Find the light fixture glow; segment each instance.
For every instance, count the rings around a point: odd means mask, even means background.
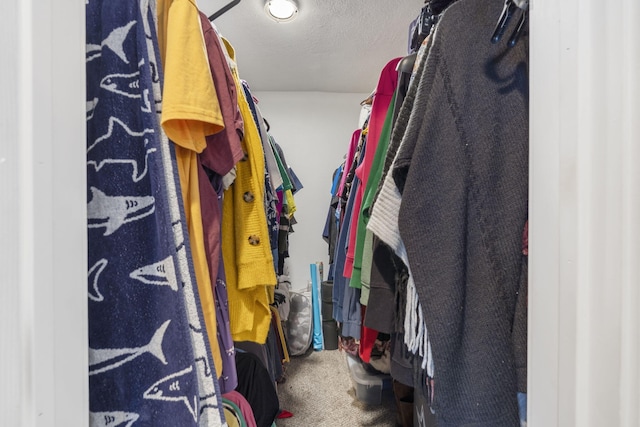
[[[292,0],[268,0],[265,5],[265,10],[268,16],[278,22],[287,22],[291,21],[296,18],[298,11],[296,3]]]

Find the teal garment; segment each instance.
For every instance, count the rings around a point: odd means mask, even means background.
[[[367,182],[364,192],[358,223],[354,261],[354,266],[352,274],[351,281],[362,284],[362,276],[370,277],[372,250],[366,251],[369,260],[365,262],[363,259],[366,230],[366,226],[369,220],[371,208],[377,188],[382,176],[382,168],[388,148],[393,127],[393,113],[396,100],[396,94],[394,93],[388,109],[385,118]],[[367,305],[369,293],[367,280],[366,291],[362,292],[360,301],[362,305]],[[367,265],[368,271],[363,274],[362,267]]]
[[[269,141],[273,152],[275,157],[278,168],[283,181],[282,190],[289,190],[294,189],[286,167],[281,157],[279,152],[276,147],[276,142],[270,134],[269,136]]]
[[[223,397],[222,401],[225,408],[232,412],[234,416],[240,427],[248,427],[245,419],[240,408],[232,401],[228,399]]]

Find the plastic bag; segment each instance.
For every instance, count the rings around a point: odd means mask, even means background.
[[[295,356],[304,354],[310,347],[312,340],[312,330],[313,326],[312,319],[312,305],[310,296],[305,293],[290,291],[289,296],[290,305],[289,308],[289,315],[286,327],[287,341],[290,355]]]

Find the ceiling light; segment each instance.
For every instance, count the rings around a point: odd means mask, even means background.
[[[293,20],[297,17],[298,9],[296,4],[294,0],[268,0],[265,4],[265,11],[269,17],[277,22],[289,22]]]

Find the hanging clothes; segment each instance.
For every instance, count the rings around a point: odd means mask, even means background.
[[[277,192],[277,188],[282,185],[283,179],[278,169],[277,162],[269,141],[270,137],[267,132],[265,123],[261,113],[257,105],[257,101],[251,93],[248,83],[245,80],[241,81],[244,95],[251,113],[251,116],[258,132],[262,146],[265,168],[264,173],[265,193],[265,207],[270,247],[274,264],[274,270],[277,271],[278,259],[278,253],[277,249],[278,241],[278,228],[279,230],[277,205],[278,199]]]
[[[272,292],[277,283],[269,241],[266,213],[264,208],[265,180],[265,166],[261,140],[239,78],[237,67],[232,67],[232,73],[236,86],[239,106],[245,125],[245,130],[242,143],[245,156],[236,166],[236,178],[233,184],[225,191],[223,203],[222,252],[227,279],[232,338],[236,341],[252,341],[265,344],[271,321],[270,300],[268,286]],[[235,51],[228,41],[224,40],[230,58],[235,62]]]
[[[206,15],[200,11],[199,16],[208,57],[208,61],[225,126],[224,130],[215,134],[206,136],[207,147],[197,156],[199,166],[198,173],[200,196],[200,203],[203,225],[205,252],[212,284],[216,318],[216,332],[222,363],[219,379],[222,394],[235,389],[237,382],[237,374],[235,364],[235,350],[231,336],[228,306],[228,294],[221,250],[222,188],[221,177],[227,174],[244,155],[241,145],[241,140],[243,129],[243,121],[238,109],[235,85],[218,36]]]
[[[96,0],[87,3],[87,92],[89,108],[87,118],[87,145],[89,297],[89,420],[91,426],[102,426],[106,420],[119,418],[129,423],[158,426],[220,426],[224,424],[213,361],[203,330],[202,313],[193,297],[193,274],[186,265],[186,225],[177,205],[175,159],[168,141],[159,125],[158,110],[162,104],[161,89],[162,77],[155,29],[154,2],[104,2]]]
[[[414,66],[415,71],[411,77],[408,91],[398,114],[385,159],[380,181],[367,224],[367,228],[378,237],[377,244],[373,251],[378,254],[377,266],[378,272],[377,280],[387,280],[393,276],[395,284],[380,282],[372,286],[382,288],[396,288],[396,298],[400,305],[398,313],[403,313],[401,320],[404,343],[410,352],[421,356],[422,368],[426,368],[428,376],[434,376],[434,367],[428,339],[428,332],[424,323],[424,312],[418,299],[404,244],[397,225],[401,199],[401,194],[389,171],[394,163],[398,151],[404,142],[404,133],[414,108],[415,97],[418,91],[427,59],[425,53],[428,48],[430,38],[427,38],[418,52]],[[387,246],[393,255],[390,263],[379,256],[387,252]],[[406,277],[406,283],[401,283],[400,278]],[[399,366],[404,365],[405,360],[399,360]]]
[[[395,307],[389,303],[395,300],[394,292],[389,292],[392,286],[381,286],[377,284],[372,290],[370,281],[373,255],[373,233],[366,229],[370,216],[370,209],[373,203],[373,197],[378,186],[382,173],[382,161],[387,151],[392,127],[392,120],[395,102],[395,93],[387,111],[378,146],[372,162],[370,174],[363,197],[361,217],[361,223],[364,230],[365,237],[360,247],[360,251],[356,250],[356,258],[362,259],[362,271],[361,276],[362,292],[373,293],[372,299],[367,296],[367,314],[364,320],[365,326],[382,332],[389,333],[393,332],[393,322],[396,312]],[[394,273],[388,282],[382,283],[392,285],[395,290],[395,282],[396,278]],[[388,264],[390,260],[385,258],[384,263]]]
[[[527,216],[528,162],[528,112],[527,43],[523,41],[510,48],[505,44],[489,43],[503,1],[458,0],[444,12],[435,32],[411,117],[393,167],[393,178],[402,196],[399,217],[399,227],[424,313],[435,362],[435,389],[433,405],[440,426],[478,425],[498,427],[519,425],[517,392],[526,370],[516,362],[526,360],[516,355],[513,343],[525,310],[520,297],[527,283],[520,283],[524,260],[521,252],[522,232]]]
[[[271,427],[279,411],[279,401],[275,386],[269,373],[258,356],[249,352],[238,352],[236,356],[239,375],[239,384],[236,391],[242,395],[250,405],[252,409],[257,427]]]
[[[330,190],[331,200],[329,206],[322,237],[328,245],[328,250],[329,266],[327,280],[332,283],[334,279],[334,265],[335,261],[334,257],[335,253],[338,236],[339,226],[339,217],[338,210],[339,198],[337,192],[339,183],[342,176],[344,164],[342,164],[334,171],[332,185]]]
[[[362,252],[366,227],[365,221],[361,216],[362,203],[371,168],[387,113],[397,85],[398,76],[396,68],[401,58],[394,58],[385,65],[381,72],[373,100],[370,118],[368,123],[367,144],[362,163],[355,171],[361,184],[357,193],[354,205],[354,212],[352,220],[355,225],[350,232],[345,272],[351,268],[350,274],[346,277],[351,277],[350,286],[361,288],[361,268]],[[368,298],[368,293],[364,293],[361,303],[365,305]]]
[[[161,123],[168,137],[175,145],[175,149],[184,209],[189,232],[191,254],[198,287],[198,293],[217,372],[222,372],[222,361],[216,331],[216,314],[211,275],[208,265],[205,247],[200,192],[200,178],[201,168],[197,155],[206,148],[206,136],[222,131],[224,127],[224,121],[213,82],[206,52],[197,6],[191,0],[160,0],[158,12],[166,15],[158,18],[159,22],[166,22],[166,28],[159,27],[158,30],[166,44],[166,51],[160,51],[165,78],[163,88],[163,105]]]
[[[241,420],[245,423],[245,427],[257,427],[253,411],[249,403],[244,396],[236,391],[234,390],[230,392],[223,395],[225,403],[233,404],[233,409],[238,413]]]

